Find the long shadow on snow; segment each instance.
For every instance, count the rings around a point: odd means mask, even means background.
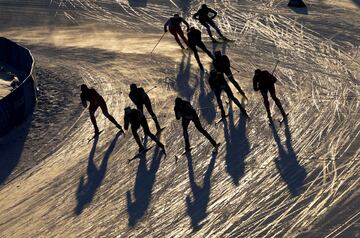
[[[192,164],[192,156],[190,151],[186,156],[188,164],[188,170],[189,178],[192,194],[192,200],[189,194],[186,198],[187,212],[191,219],[191,225],[193,229],[193,232],[200,230],[202,226],[201,222],[207,217],[207,206],[208,206],[211,189],[211,176],[214,169],[217,155],[216,153],[213,153],[207,170],[205,174],[202,186],[197,185],[195,181],[194,171]]]
[[[132,197],[131,191],[127,191],[126,195],[127,201],[128,223],[129,227],[134,227],[137,223],[144,215],[148,208],[151,200],[151,196],[152,192],[156,179],[156,174],[160,166],[161,158],[163,154],[158,147],[156,147],[149,170],[147,167],[146,160],[146,153],[142,154],[139,158],[139,163],[133,191],[133,195],[134,199]]]
[[[191,54],[189,53],[187,54],[183,53],[182,59],[180,64],[179,67],[179,71],[176,78],[176,88],[179,93],[181,97],[185,98],[186,100],[190,100],[194,93],[198,82],[196,82],[196,84],[193,88],[189,85],[190,77],[190,70],[191,66],[190,62],[191,58]]]
[[[229,125],[226,120],[223,120],[224,130],[224,135],[226,143],[226,169],[227,173],[231,176],[233,183],[238,187],[240,179],[244,174],[245,168],[245,160],[246,156],[250,153],[250,144],[246,134],[246,119],[244,115],[240,115],[239,124],[235,127],[233,115],[232,105],[230,102],[229,117]]]
[[[134,7],[146,7],[147,5],[147,0],[130,0],[128,1],[129,5],[129,6]]]
[[[91,203],[94,196],[97,190],[100,186],[105,176],[107,168],[108,161],[110,156],[114,149],[117,141],[121,134],[122,133],[118,132],[105,153],[99,169],[97,167],[94,161],[95,152],[98,141],[98,136],[94,140],[93,145],[88,158],[87,177],[87,181],[84,185],[84,176],[81,176],[76,194],[77,204],[75,210],[75,214],[80,215],[85,207]]]
[[[13,129],[8,133],[1,138],[0,143],[0,186],[6,183],[8,178],[12,173],[18,164],[19,163],[24,146],[27,139],[32,120],[32,116],[30,116],[22,125],[18,127]]]
[[[286,148],[282,145],[281,140],[279,136],[275,127],[273,126],[271,127],[274,139],[277,145],[279,154],[279,159],[275,162],[279,173],[282,178],[286,183],[288,187],[290,193],[294,196],[299,195],[302,191],[305,179],[307,174],[305,169],[298,163],[296,154],[292,146],[292,142],[291,134],[287,120],[284,121],[285,130],[286,144]]]
[[[200,71],[200,77],[199,81],[200,85],[199,102],[201,116],[209,123],[213,122],[216,116],[216,110],[213,100],[214,102],[214,94],[209,88],[209,92],[206,92],[206,87],[204,81],[204,74],[206,74],[202,71]]]
[[[351,0],[359,7],[360,7],[360,0]]]

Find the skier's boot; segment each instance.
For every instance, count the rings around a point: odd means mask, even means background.
[[[164,145],[160,143],[159,147],[161,148],[166,158],[167,153],[166,155],[165,145],[164,147]]]
[[[218,151],[219,146],[220,148],[220,143],[216,143],[214,146],[213,144],[214,148],[212,152],[213,153],[217,153]]]

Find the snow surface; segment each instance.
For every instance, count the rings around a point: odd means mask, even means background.
[[[37,62],[36,69],[39,90],[39,104],[31,119],[5,137],[0,138],[0,237],[234,237],[360,237],[359,176],[360,172],[359,35],[360,18],[359,1],[307,1],[308,11],[287,8],[287,1],[273,0],[206,1],[220,13],[216,21],[228,37],[236,39],[235,43],[214,45],[205,37],[206,44],[212,50],[221,50],[229,56],[236,71],[235,76],[250,99],[245,106],[253,120],[247,122],[236,107],[230,107],[231,114],[226,123],[215,126],[215,121],[220,117],[214,96],[209,89],[206,73],[200,72],[191,54],[182,52],[168,33],[152,55],[151,50],[161,36],[163,22],[175,12],[180,12],[192,24],[198,24],[190,18],[203,2],[196,0],[97,0],[36,0],[1,0],[0,5],[0,34],[23,44],[32,51]],[[137,161],[127,162],[138,150],[130,131],[124,136],[117,134],[117,129],[98,112],[98,127],[106,129],[99,139],[88,143],[93,131],[87,111],[81,108],[78,86],[84,82],[94,87],[105,97],[111,114],[123,124],[123,108],[131,103],[127,96],[129,84],[135,82],[148,90],[155,86],[149,93],[161,124],[166,127],[161,137],[167,148],[167,158],[155,147]],[[289,122],[273,131],[268,125],[261,97],[252,90],[252,75],[255,68],[272,70],[277,60],[281,60],[275,73],[278,79],[277,93],[286,111],[290,112]],[[173,111],[174,98],[178,95],[190,100],[199,113],[202,123],[221,145],[218,155],[211,155],[212,146],[190,125],[190,137],[193,145],[198,145],[189,156],[182,156],[177,162],[175,158],[183,149],[181,123],[175,119]],[[206,55],[200,53],[208,71],[211,63]],[[271,102],[274,118],[280,118],[280,114]],[[150,146],[154,143],[146,139],[145,143]],[[151,130],[156,129],[150,120]]]

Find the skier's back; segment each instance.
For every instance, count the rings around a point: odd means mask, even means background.
[[[262,71],[260,69],[256,69],[255,72],[253,79],[253,89],[256,91],[260,91],[262,95],[264,103],[270,123],[272,123],[272,118],[270,110],[270,107],[268,99],[268,92],[269,92],[272,98],[279,109],[284,119],[288,116],[287,115],[284,110],[280,101],[277,97],[276,95],[275,84],[277,80],[274,76],[267,71],[266,70]]]
[[[204,70],[203,66],[200,60],[198,53],[197,46],[203,50],[211,59],[213,59],[213,55],[211,53],[206,47],[204,43],[202,42],[201,37],[201,31],[198,30],[193,27],[191,27],[188,33],[188,38],[189,46],[193,52],[194,54],[194,56],[201,70]]]
[[[135,84],[131,84],[130,86],[130,90],[129,97],[136,106],[138,110],[140,110],[143,114],[143,107],[144,105],[154,121],[158,132],[162,129],[161,128],[158,121],[156,116],[152,108],[151,102],[149,97],[145,91],[142,87],[137,87],[137,85]]]
[[[183,23],[186,25],[187,29],[188,32],[189,30],[189,25],[187,21],[183,18],[178,15],[180,14],[174,14],[174,16],[168,19],[168,20],[164,25],[164,33],[165,31],[166,33],[169,28],[170,33],[174,36],[176,41],[181,48],[184,49],[183,45],[182,45],[178,36],[179,36],[182,38],[186,45],[188,45],[188,41],[184,35],[184,33],[182,29],[181,28],[181,23]]]
[[[210,37],[210,38],[214,40],[210,29],[210,26],[213,27],[222,38],[226,39],[218,28],[213,20],[217,15],[217,12],[214,10],[208,7],[207,6],[206,4],[202,4],[201,8],[193,15],[193,19],[199,20],[200,23],[205,27],[206,27],[208,33]],[[209,14],[213,14],[212,15],[210,18]]]
[[[185,142],[185,150],[186,152],[191,150],[190,145],[188,132],[188,128],[190,121],[193,121],[195,126],[210,142],[215,148],[216,150],[219,145],[216,142],[202,126],[200,122],[200,120],[195,110],[191,105],[190,102],[181,99],[181,98],[177,97],[175,100],[175,105],[174,110],[177,121],[178,120],[182,119],[183,134]]]

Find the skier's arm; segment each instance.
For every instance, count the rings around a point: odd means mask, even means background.
[[[199,12],[198,12],[193,15],[193,19],[198,20],[199,20]]]
[[[271,75],[270,74],[270,78],[272,82],[272,83],[276,83],[277,82],[277,78],[275,76]]]
[[[167,32],[167,28],[170,23],[170,18],[164,25],[164,32]]]
[[[87,102],[83,94],[82,92],[80,96],[83,107],[86,108],[87,106]]]
[[[177,110],[176,106],[174,109],[176,118],[178,121],[181,117],[181,112],[178,110]]]
[[[259,89],[258,83],[255,76],[254,75],[253,82],[253,87],[254,91],[258,91]]]
[[[128,130],[129,124],[129,119],[127,115],[125,115],[124,120],[124,129],[127,130]]]
[[[213,16],[209,19],[213,19],[217,16],[217,12],[215,10],[211,9],[209,9],[209,12],[213,14]]]
[[[190,27],[188,22],[183,18],[182,17],[182,22],[186,25],[187,29],[188,32]]]

